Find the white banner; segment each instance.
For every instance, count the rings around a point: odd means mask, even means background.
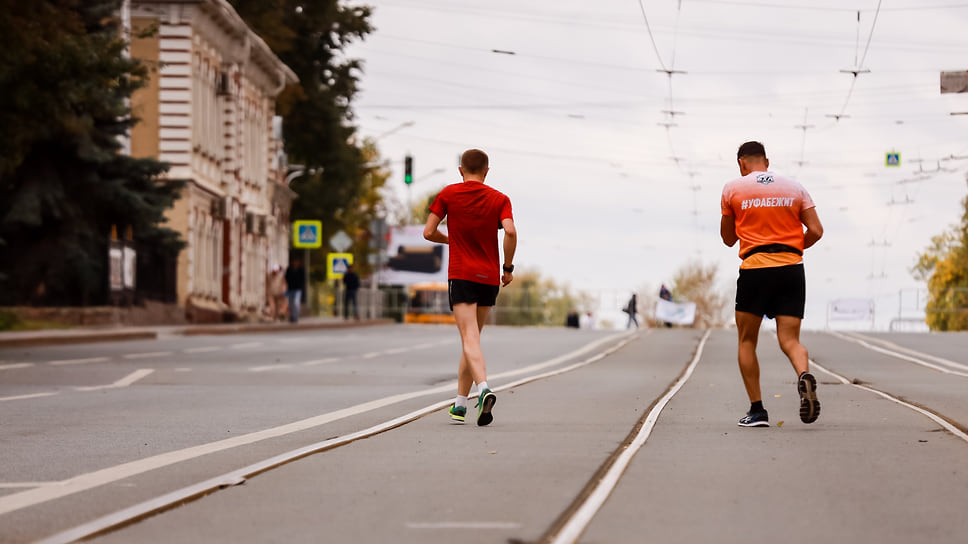
[[[874,304],[873,299],[847,298],[833,300],[829,307],[829,320],[872,320],[874,313]]]
[[[387,257],[382,264],[379,276],[379,283],[383,285],[407,285],[426,282],[448,282],[449,246],[430,242],[423,238],[423,225],[411,225],[413,226],[391,227],[387,249]],[[440,226],[440,231],[446,234],[446,226]]]
[[[696,304],[693,302],[686,302],[678,303],[659,299],[656,304],[655,317],[657,321],[666,322],[681,325],[690,325],[694,323],[696,312]]]

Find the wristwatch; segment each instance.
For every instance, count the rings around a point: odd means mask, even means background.
[[[512,273],[513,273],[514,269],[514,265],[503,265],[502,268],[505,272]]]

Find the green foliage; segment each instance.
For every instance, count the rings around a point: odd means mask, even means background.
[[[107,299],[107,241],[112,225],[133,226],[136,241],[151,243],[154,251],[171,254],[182,247],[175,232],[158,226],[177,194],[180,184],[158,182],[158,176],[168,168],[160,162],[119,155],[119,138],[134,124],[126,99],[146,82],[147,70],[139,61],[125,58],[116,22],[111,19],[122,0],[41,0],[23,3],[4,0],[0,22],[0,32],[6,44],[0,51],[0,123],[5,129],[0,144],[0,283],[0,304],[102,304]]]
[[[317,219],[323,222],[322,234],[325,240],[338,230],[353,231],[359,227],[359,208],[372,186],[368,181],[367,154],[356,141],[351,104],[357,92],[363,63],[356,59],[347,59],[342,53],[346,46],[371,32],[369,6],[346,6],[337,0],[230,0],[236,10],[247,23],[299,77],[299,83],[286,89],[278,100],[279,113],[283,116],[286,151],[292,163],[304,165],[307,170],[316,169],[317,173],[296,178],[290,186],[300,195],[292,207],[292,219]],[[324,261],[313,259],[312,265],[315,270]]]
[[[0,311],[0,331],[15,330],[20,324],[20,319],[15,313],[6,311]]]
[[[729,301],[716,284],[717,269],[714,264],[706,265],[699,261],[691,261],[682,266],[675,274],[671,291],[675,301],[696,302],[696,319],[693,328],[706,328],[724,325]]]
[[[569,287],[560,285],[550,279],[542,279],[537,272],[522,271],[515,274],[512,284],[502,288],[495,307],[496,323],[500,325],[527,326],[564,326],[567,314],[570,310],[586,311],[592,309],[591,298],[584,293],[573,293]]]
[[[926,322],[931,330],[940,331],[953,331],[968,330],[968,196],[962,202],[964,210],[961,224],[943,233],[932,238],[931,245],[918,255],[917,261],[911,271],[916,279],[926,280],[929,292],[926,308]]]

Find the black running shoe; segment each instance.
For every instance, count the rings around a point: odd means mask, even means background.
[[[768,412],[764,410],[756,412],[750,411],[744,417],[739,420],[738,425],[742,427],[769,427]]]
[[[798,390],[800,398],[800,417],[802,422],[807,424],[815,422],[818,418],[820,411],[820,404],[817,398],[816,391],[817,382],[814,376],[808,372],[804,372],[798,379]]]
[[[478,400],[478,413],[477,426],[485,426],[489,424],[493,421],[492,409],[496,401],[496,396],[489,388],[485,388],[480,394]]]

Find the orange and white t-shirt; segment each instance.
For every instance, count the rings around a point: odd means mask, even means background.
[[[740,268],[745,269],[775,267],[801,263],[804,246],[804,229],[801,219],[801,212],[816,206],[805,188],[798,182],[770,172],[753,172],[745,176],[729,182],[724,186],[721,201],[722,215],[734,217],[736,233],[739,239],[739,254],[743,261]],[[749,253],[756,248],[776,244],[790,247],[800,252],[759,252]]]

